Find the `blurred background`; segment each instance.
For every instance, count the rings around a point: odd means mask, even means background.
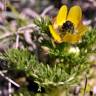
[[[80,5],[82,9],[84,14],[83,17],[84,23],[88,24],[86,25],[91,25],[92,27],[96,27],[96,10],[95,12],[96,8],[96,0],[1,0],[0,5],[0,10],[2,10],[7,9],[5,10],[9,12],[13,11],[9,8],[8,7],[4,8],[4,5],[5,7],[7,3],[10,2],[18,11],[19,12],[25,16],[26,16],[31,19],[35,16],[33,15],[36,15],[36,13],[40,15],[45,9],[49,7],[50,8],[51,6],[51,10],[46,14],[48,15],[52,16],[51,17],[56,15],[57,13],[57,11],[61,6],[61,5],[65,4],[70,7],[74,5]],[[0,21],[2,24],[4,17],[1,16],[0,18],[3,18],[1,19],[0,20]],[[14,16],[14,14],[10,14],[13,15],[14,18],[7,18],[6,16],[7,20],[16,18]],[[55,9],[56,11],[54,11]]]

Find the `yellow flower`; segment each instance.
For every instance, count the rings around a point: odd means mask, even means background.
[[[74,44],[80,41],[82,36],[83,36],[88,29],[87,26],[83,25],[81,21],[82,21],[82,11],[80,7],[76,5],[76,6],[71,7],[71,8],[68,13],[68,10],[66,5],[63,5],[60,9],[56,18],[52,24],[53,25],[49,25],[49,29],[52,36],[55,42],[59,43],[66,42],[73,44]]]

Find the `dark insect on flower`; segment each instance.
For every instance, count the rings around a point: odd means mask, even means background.
[[[69,32],[73,33],[74,31],[74,26],[72,22],[68,21],[66,21],[62,26],[62,32]]]

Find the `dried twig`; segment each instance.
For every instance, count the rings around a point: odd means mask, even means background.
[[[44,17],[48,12],[54,8],[54,7],[55,6],[51,5],[46,8],[45,9],[41,14],[42,17]]]
[[[7,28],[5,26],[1,25],[0,26],[0,30],[5,31],[3,32],[8,32]]]
[[[6,12],[1,13],[4,15],[2,16],[10,17],[14,19],[19,19],[24,20],[25,19],[23,15],[22,17],[22,14],[18,14],[6,11]]]
[[[2,36],[0,36],[0,40],[10,37],[15,35],[15,33],[9,32],[6,33]]]
[[[19,35],[17,31],[16,36],[16,44],[15,48],[17,49],[19,46]]]
[[[9,96],[13,96],[11,94],[12,90],[11,86],[12,88],[11,83],[12,82],[8,82],[8,86]]]
[[[29,30],[30,29],[31,30],[36,29],[36,25],[34,24],[29,24],[29,25],[22,27],[18,28],[17,33],[19,34],[24,34],[25,30]],[[17,35],[16,34],[16,33],[10,32],[4,27],[5,28],[2,27],[5,33],[4,35],[0,36],[0,40],[13,36]],[[29,33],[33,32],[34,31],[29,31]],[[0,28],[1,28],[1,27],[0,26]]]
[[[87,81],[87,76],[85,74],[85,83],[84,92],[83,96],[85,96],[87,84],[88,80]]]
[[[35,29],[36,29],[36,25],[32,23],[26,26],[22,27],[21,26],[18,30],[18,33],[23,33],[25,31],[23,30]]]
[[[0,73],[0,74],[4,79],[13,84],[17,87],[20,87],[20,85],[15,82],[11,79],[3,74],[1,70]]]
[[[33,18],[40,18],[40,15],[33,10],[29,8],[27,8],[23,10],[22,14],[24,14]]]

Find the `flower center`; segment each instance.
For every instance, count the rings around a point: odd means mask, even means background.
[[[74,26],[72,22],[68,21],[66,21],[62,26],[61,28],[62,32],[66,33],[67,32],[73,33],[74,31]]]

